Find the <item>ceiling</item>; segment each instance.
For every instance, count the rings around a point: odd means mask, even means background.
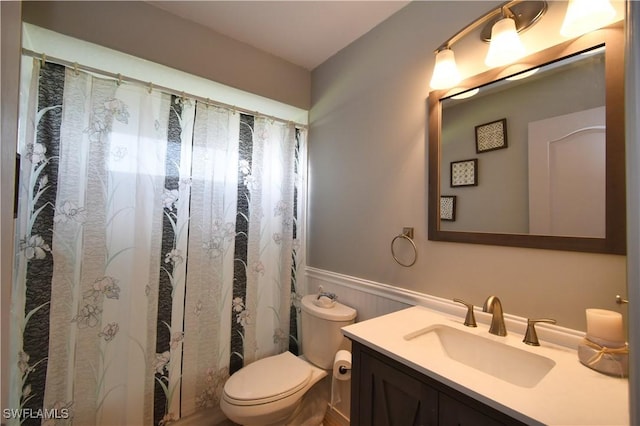
[[[279,1],[237,1],[149,1],[149,3],[168,12],[207,27],[217,32],[279,57],[309,70],[313,69],[409,3],[404,0],[373,1],[367,0],[337,1],[332,0],[316,1],[299,0]]]

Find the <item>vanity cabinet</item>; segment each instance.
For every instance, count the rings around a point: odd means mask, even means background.
[[[411,425],[478,426],[518,425],[524,424],[470,397],[408,367],[366,346],[354,341],[352,347],[351,424],[361,426],[407,426]]]

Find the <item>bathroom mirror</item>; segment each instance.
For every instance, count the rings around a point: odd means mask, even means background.
[[[620,23],[536,53],[513,66],[488,71],[465,81],[457,89],[430,92],[429,100],[429,240],[620,254],[626,253],[626,235],[624,131],[624,98],[623,31]]]

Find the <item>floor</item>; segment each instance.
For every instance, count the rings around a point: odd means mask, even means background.
[[[347,426],[350,424],[338,416],[334,415],[329,411],[325,417],[321,426]],[[213,425],[214,426],[241,426],[227,419],[223,419]],[[196,426],[195,422],[193,425]]]
[[[337,417],[339,416],[334,415],[333,416],[331,412],[328,412],[323,421],[323,422],[322,426],[347,426],[349,425],[348,421],[342,420],[344,419]]]

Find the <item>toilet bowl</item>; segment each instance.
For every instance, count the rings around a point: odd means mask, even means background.
[[[262,425],[281,424],[295,409],[300,402],[303,396],[313,385],[326,376],[327,372],[288,352],[259,360],[238,371],[225,385],[221,401],[221,408],[228,418],[237,423],[244,425]]]
[[[340,328],[353,322],[357,313],[354,309],[333,301],[329,303],[315,295],[309,295],[302,298],[302,346],[305,356],[298,357],[289,352],[260,359],[242,368],[231,376],[225,384],[219,407],[232,422],[247,426],[283,425],[289,423],[290,417],[302,410],[297,410],[303,398],[313,386],[325,377],[332,366],[335,353],[349,344],[341,333]]]

